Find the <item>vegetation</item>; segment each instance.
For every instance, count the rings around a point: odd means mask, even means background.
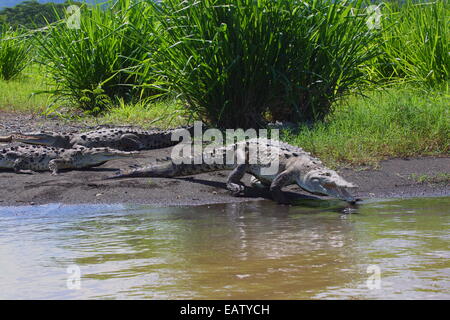
[[[421,84],[436,86],[449,83],[450,74],[450,1],[434,1],[414,4],[410,3],[402,5],[396,2],[387,3],[383,9],[384,14],[383,23],[383,54],[378,60],[379,72],[386,78],[396,77]]]
[[[439,173],[436,175],[432,176],[424,174],[420,175],[415,174],[411,174],[409,178],[419,183],[437,184],[440,183],[450,183],[450,174],[446,173]]]
[[[68,105],[76,105],[83,110],[93,114],[97,114],[105,110],[112,104],[117,104],[120,99],[130,102],[152,94],[157,94],[155,90],[149,92],[141,87],[153,82],[147,67],[141,62],[147,57],[149,48],[155,43],[154,38],[148,36],[152,31],[153,26],[151,19],[146,18],[145,14],[147,5],[143,3],[131,6],[131,1],[122,1],[118,7],[114,6],[108,10],[95,9],[86,11],[81,15],[80,28],[68,28],[64,19],[50,27],[48,31],[36,37],[38,55],[37,60],[40,64],[44,65],[55,86],[50,92],[59,104]],[[145,49],[140,43],[147,43]]]
[[[4,69],[8,75],[0,81],[0,109],[30,110],[65,116],[88,114],[95,115],[94,121],[118,123],[150,124],[164,127],[181,124],[191,118],[201,119],[210,125],[231,128],[264,126],[267,122],[280,120],[298,123],[300,130],[285,133],[285,139],[304,148],[329,161],[357,163],[371,163],[385,157],[448,153],[450,48],[449,43],[450,3],[446,1],[422,2],[407,0],[401,3],[357,0],[340,1],[322,0],[257,0],[167,0],[160,2],[148,0],[116,0],[109,7],[83,6],[79,28],[67,28],[65,11],[53,10],[54,20],[38,31],[4,28],[0,40],[0,71]],[[42,93],[27,98],[32,91]],[[16,53],[1,54],[15,48]],[[358,93],[364,93],[368,98],[360,97]],[[26,65],[25,74],[19,73]],[[369,7],[376,2],[379,7]]]
[[[23,69],[28,65],[31,59],[30,55],[31,43],[23,33],[19,31],[10,29],[4,24],[0,29],[0,79],[6,80],[10,80],[18,76]]]
[[[352,89],[364,84],[364,72],[358,67],[377,55],[377,47],[372,45],[378,34],[377,30],[371,31],[366,27],[367,16],[362,8],[362,1],[357,1],[352,4],[319,0],[305,2],[286,0],[279,1],[265,0],[239,0],[231,2],[227,0],[182,1],[168,0],[160,7],[156,16],[160,24],[164,48],[156,57],[169,83],[189,105],[192,112],[213,125],[221,127],[257,127],[263,125],[266,119],[300,121],[322,119],[328,112],[332,102]]]
[[[299,145],[329,163],[347,163],[359,165],[372,165],[383,159],[391,157],[411,157],[421,155],[429,155],[450,154],[450,95],[438,92],[426,91],[411,87],[395,87],[384,90],[371,92],[367,98],[357,97],[350,97],[334,106],[334,111],[328,116],[324,122],[318,123],[312,127],[302,126],[298,132],[285,132],[283,139],[295,145]]]

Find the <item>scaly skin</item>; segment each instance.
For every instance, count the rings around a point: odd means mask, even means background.
[[[80,169],[98,166],[110,160],[126,158],[133,156],[137,152],[130,152],[120,151],[108,148],[90,148],[80,147],[72,149],[63,149],[50,147],[34,146],[20,146],[0,149],[0,169],[12,169],[17,173],[24,173],[28,171],[45,171],[50,170],[54,176],[62,169]]]
[[[161,148],[172,146],[179,142],[171,140],[172,134],[184,130],[192,131],[192,128],[181,128],[168,130],[164,131],[160,130],[152,130],[148,131],[123,128],[107,128],[81,133],[58,133],[41,131],[23,134],[12,134],[13,141],[37,145],[42,145],[60,148],[65,148],[70,149],[78,146],[82,146],[90,148],[107,147],[123,151],[146,150]]]
[[[347,188],[356,188],[356,186],[346,181],[334,171],[325,167],[320,160],[316,159],[299,147],[295,147],[283,142],[264,139],[253,139],[226,146],[210,149],[198,155],[177,158],[143,167],[123,171],[107,179],[134,177],[168,177],[187,176],[205,172],[221,170],[232,170],[228,178],[227,187],[234,195],[240,194],[244,188],[241,181],[245,173],[253,175],[252,185],[262,184],[269,187],[273,198],[280,203],[288,203],[281,190],[285,186],[296,184],[305,190],[314,194],[327,195],[353,203],[357,200],[348,193]],[[226,162],[227,153],[237,149],[236,154],[241,161]],[[274,172],[268,173],[262,169],[267,169],[270,164],[276,163],[278,160],[278,164]],[[256,148],[268,148],[269,152],[253,152]]]
[[[0,142],[8,142],[6,143],[12,142],[12,135],[8,135],[10,136],[0,136]]]

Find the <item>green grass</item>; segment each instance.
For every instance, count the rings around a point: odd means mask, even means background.
[[[449,155],[450,149],[450,96],[448,92],[429,92],[411,88],[394,88],[368,93],[368,98],[352,97],[334,106],[334,110],[327,118],[325,122],[318,123],[311,128],[302,127],[299,133],[284,132],[284,139],[293,144],[298,145],[311,152],[329,164],[373,165],[384,159],[394,157],[409,157],[435,155]]]
[[[385,77],[398,77],[413,82],[432,86],[446,84],[448,87],[450,74],[450,2],[440,0],[419,3],[408,0],[401,6],[396,1],[384,3],[380,8],[382,13],[383,42],[382,47],[384,54],[379,57],[377,71]]]
[[[118,125],[129,124],[137,125],[145,128],[156,127],[164,129],[188,124],[189,118],[185,109],[178,100],[163,100],[162,101],[150,102],[140,102],[133,104],[128,104],[121,102],[118,106],[110,108],[107,112],[97,118],[91,117],[91,121],[94,119],[100,123],[105,123]]]
[[[20,30],[15,30],[11,29],[6,25],[0,25],[0,79],[9,80],[16,78],[23,70],[27,66],[31,59],[31,55],[30,52],[32,48],[31,42],[27,39],[26,33]]]
[[[30,113],[52,116],[84,122],[88,124],[138,125],[144,128],[155,127],[165,128],[186,125],[189,119],[183,105],[178,101],[171,99],[151,101],[143,100],[136,103],[126,103],[120,99],[117,104],[107,106],[107,111],[96,117],[75,112],[69,106],[69,112],[64,112],[64,108],[60,108],[58,104],[55,106],[50,94],[46,93],[42,93],[36,94],[36,92],[45,91],[49,88],[43,75],[43,68],[37,65],[34,65],[27,68],[18,78],[8,81],[0,80],[0,111]]]
[[[439,173],[435,175],[420,174],[422,175],[415,174],[411,174],[409,178],[419,183],[426,183],[430,184],[443,183],[450,183],[450,174],[448,173]]]
[[[0,80],[0,110],[4,111],[15,112],[41,113],[45,111],[49,105],[49,96],[45,94],[36,95],[35,92],[40,90],[44,90],[48,87],[44,84],[44,80],[41,75],[43,70],[35,66],[25,69],[21,75],[14,79],[9,81]]]

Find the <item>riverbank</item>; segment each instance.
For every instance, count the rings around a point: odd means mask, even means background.
[[[59,176],[53,176],[48,172],[29,174],[18,174],[8,171],[0,171],[0,206],[58,203],[72,204],[83,203],[124,203],[149,204],[157,206],[180,205],[196,205],[218,203],[226,203],[270,199],[270,195],[265,191],[249,189],[243,197],[232,197],[226,189],[227,171],[200,174],[192,177],[182,177],[174,179],[154,178],[135,178],[115,180],[103,180],[103,178],[113,175],[116,170],[136,164],[143,165],[170,154],[171,148],[143,151],[137,158],[111,161],[99,167],[87,170],[71,171],[62,172]],[[445,196],[450,195],[450,157],[425,157],[382,160],[376,168],[355,166],[337,169],[346,179],[360,186],[354,194],[362,199],[373,198]],[[78,122],[70,122],[25,114],[4,113],[1,117],[0,135],[5,135],[15,130],[30,131],[41,129],[59,131],[69,131],[93,129],[95,125],[90,127]],[[292,186],[286,189],[291,200],[318,198],[300,190],[298,187]],[[247,176],[243,181],[248,185],[249,181]],[[3,143],[0,147],[6,147],[11,144]]]

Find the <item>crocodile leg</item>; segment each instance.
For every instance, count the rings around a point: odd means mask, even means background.
[[[241,183],[241,179],[242,179],[246,172],[247,166],[246,164],[240,164],[231,172],[228,178],[227,183],[227,189],[231,191],[234,196],[237,196],[244,190],[245,186]]]
[[[140,150],[144,148],[144,146],[136,135],[132,134],[123,134],[120,138],[120,142],[123,150],[126,151]]]
[[[33,171],[24,169],[26,166],[27,162],[25,159],[19,158],[14,161],[14,166],[13,168],[15,173],[18,174],[33,174]]]
[[[290,170],[286,170],[282,172],[272,181],[272,182],[270,186],[270,191],[275,201],[276,201],[281,204],[289,204],[289,202],[283,193],[281,189],[285,186],[290,184],[292,181],[292,171]]]
[[[268,185],[262,182],[261,180],[254,176],[251,176],[250,181],[252,187],[256,188],[265,189],[269,187],[271,185]]]
[[[73,167],[72,162],[73,161],[61,158],[57,158],[57,159],[50,160],[48,164],[49,170],[50,170],[52,175],[58,175],[60,170],[63,169],[67,168],[71,168]]]

